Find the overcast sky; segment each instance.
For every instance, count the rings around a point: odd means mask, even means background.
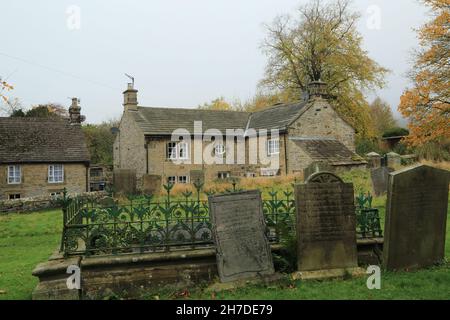
[[[27,107],[33,104],[55,102],[70,106],[69,96],[81,98],[82,113],[87,116],[87,122],[94,123],[120,117],[122,110],[122,93],[128,80],[123,73],[134,75],[140,106],[194,107],[220,96],[229,100],[238,99],[245,100],[255,94],[257,82],[262,78],[266,59],[259,47],[265,35],[263,24],[272,21],[277,15],[291,13],[306,0],[193,0],[109,1],[52,1],[48,0],[32,1],[15,0],[1,3],[0,16],[0,75],[16,87],[13,93]],[[364,38],[364,46],[371,58],[392,71],[388,78],[388,87],[376,93],[390,103],[395,114],[401,93],[408,84],[405,74],[411,63],[411,51],[417,47],[417,38],[413,28],[419,28],[427,19],[427,9],[417,0],[355,0],[352,7],[363,15],[358,27]],[[76,19],[79,10],[80,21]]]

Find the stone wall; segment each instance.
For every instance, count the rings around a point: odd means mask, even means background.
[[[313,105],[311,104],[305,106],[305,110],[297,120],[288,128],[289,137],[319,137],[334,138],[344,144],[350,151],[355,151],[355,131],[347,122],[343,120],[326,100],[318,98],[316,98]],[[292,142],[288,146],[289,150],[292,144]]]
[[[65,187],[69,193],[80,193],[88,191],[88,167],[84,164],[65,164],[64,165],[64,183],[48,183],[48,164],[22,164],[21,167],[22,178],[20,184],[7,184],[8,165],[4,164],[0,165],[0,200],[8,200],[10,194],[20,194],[20,198],[39,197],[43,196],[44,197],[50,196],[51,193],[61,192]]]
[[[59,207],[58,204],[53,201],[55,198],[47,195],[45,196],[35,197],[18,199],[14,200],[4,200],[0,201],[0,214],[15,213],[25,213],[35,211],[50,209]],[[72,197],[76,196],[94,198],[101,198],[107,194],[103,191],[96,192],[89,192],[77,194],[68,194]]]
[[[114,169],[135,169],[138,179],[142,177],[142,175],[146,173],[146,165],[145,142],[144,134],[143,133],[136,123],[134,117],[135,111],[128,111],[123,113],[119,128],[120,131],[117,133],[113,148],[114,164]]]

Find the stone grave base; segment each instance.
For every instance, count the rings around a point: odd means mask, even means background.
[[[249,279],[243,279],[230,282],[224,282],[226,283],[219,282],[215,282],[208,286],[205,290],[205,292],[220,292],[225,291],[232,290],[245,287],[249,285],[270,285],[274,283],[278,283],[279,281],[283,279],[283,275],[279,273],[275,273],[271,275],[266,275]]]
[[[218,277],[216,263],[215,248],[180,251],[165,253],[128,254],[118,256],[78,257],[71,257],[64,259],[62,255],[56,252],[45,262],[38,265],[33,271],[33,275],[39,278],[39,282],[31,297],[36,300],[66,300],[93,299],[116,296],[122,298],[138,298],[144,293],[150,293],[154,290],[164,287],[182,288],[202,281],[213,284],[208,289],[212,291],[219,291],[248,284],[247,279],[241,282],[223,283],[218,283]],[[367,256],[372,256],[374,245],[379,246],[382,242],[382,238],[376,239],[358,240],[358,259],[360,265],[380,263],[367,263]],[[66,281],[69,276],[66,272],[68,265],[78,265],[81,269],[81,284],[82,290],[71,290],[67,289]],[[249,280],[250,282],[269,284],[278,280],[280,275],[276,275]],[[283,247],[279,245],[271,245],[272,252],[278,251]]]
[[[292,274],[292,280],[318,280],[336,278],[342,278],[348,275],[353,276],[351,277],[366,275],[366,270],[362,268],[358,267],[348,268],[328,269],[324,270],[304,271],[298,271]]]

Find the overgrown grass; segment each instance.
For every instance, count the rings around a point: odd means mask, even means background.
[[[37,279],[30,274],[34,268],[38,263],[46,261],[55,250],[60,242],[62,225],[62,215],[61,210],[55,210],[26,214],[13,214],[0,216],[0,299],[30,299],[32,291],[37,284]]]

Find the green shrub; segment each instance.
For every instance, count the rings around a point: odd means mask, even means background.
[[[409,135],[409,130],[399,127],[393,127],[395,128],[391,128],[385,131],[382,136],[384,138],[388,137],[405,136]]]

